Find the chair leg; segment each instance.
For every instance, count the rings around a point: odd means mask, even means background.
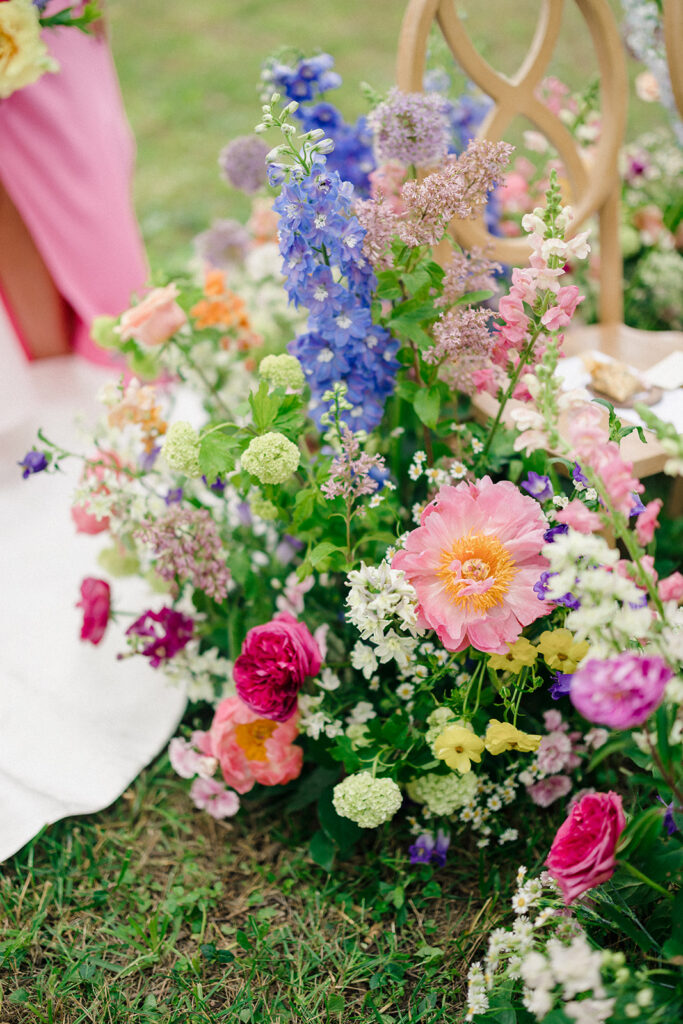
[[[8,307],[8,312],[22,344],[30,358],[42,358],[68,354],[71,350],[71,324],[72,316],[69,306],[58,291],[44,262],[24,222],[6,190],[0,181],[0,295]]]

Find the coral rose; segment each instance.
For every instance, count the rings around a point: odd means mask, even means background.
[[[569,816],[558,830],[545,863],[550,873],[558,883],[563,893],[565,903],[569,905],[583,892],[604,882],[612,876],[616,866],[615,854],[617,843],[626,823],[620,796],[611,791],[607,793],[590,793],[574,804]]]
[[[165,287],[154,289],[138,304],[121,315],[119,327],[115,329],[123,341],[132,338],[142,344],[153,346],[159,345],[166,341],[187,322],[186,314],[175,300],[179,291],[174,283]]]
[[[409,534],[404,548],[393,557],[392,568],[402,570],[418,594],[418,627],[434,629],[447,650],[460,651],[469,645],[488,653],[505,654],[526,626],[546,612],[533,590],[548,562],[540,553],[547,524],[537,502],[523,494],[509,481],[494,483],[485,476],[481,481],[443,487],[422,514],[421,526]]]
[[[81,601],[75,606],[83,609],[83,621],[80,636],[81,640],[86,640],[95,645],[99,644],[104,635],[109,618],[110,610],[110,586],[106,581],[96,578],[85,578],[81,585]]]
[[[247,633],[241,652],[234,664],[233,674],[238,695],[249,708],[268,719],[283,722],[293,715],[297,706],[297,695],[306,677],[317,675],[322,661],[318,645],[305,625],[284,611],[276,615],[271,622],[255,627]]]
[[[250,791],[256,782],[269,786],[283,784],[298,777],[303,764],[303,750],[293,743],[298,734],[297,719],[294,715],[281,724],[260,716],[245,705],[239,697],[229,697],[219,704],[209,731],[198,738],[199,749],[207,756],[218,760],[225,782],[240,794]]]

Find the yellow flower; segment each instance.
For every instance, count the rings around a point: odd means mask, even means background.
[[[434,749],[437,757],[445,761],[450,768],[463,774],[467,773],[471,767],[471,761],[480,762],[482,753],[484,749],[484,742],[469,728],[456,724],[448,727],[434,742]]]
[[[569,630],[565,628],[545,632],[539,638],[538,647],[548,667],[566,673],[573,673],[580,661],[584,658],[588,651],[589,645],[587,641],[577,642]]]
[[[517,641],[510,646],[506,654],[490,654],[488,665],[495,670],[519,672],[523,666],[530,666],[534,664],[538,656],[536,648],[524,637],[520,637]]]
[[[541,739],[541,735],[524,733],[512,725],[494,720],[490,720],[488,724],[485,739],[486,750],[493,755],[497,755],[509,749],[525,752],[535,751],[539,746]]]
[[[0,99],[6,98],[16,91],[36,81],[45,71],[57,71],[59,66],[49,54],[41,37],[38,9],[33,5],[32,0],[11,0],[0,4]]]

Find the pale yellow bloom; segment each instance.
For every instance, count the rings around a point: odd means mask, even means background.
[[[33,83],[47,71],[57,71],[59,66],[49,54],[42,39],[38,10],[30,0],[11,0],[0,4],[0,99],[6,98],[16,91]]]
[[[472,761],[480,762],[482,753],[484,749],[484,742],[469,728],[457,724],[447,727],[434,743],[434,749],[437,757],[445,762],[450,768],[463,774],[470,771]]]
[[[524,733],[511,724],[491,719],[488,724],[485,739],[486,750],[493,755],[497,755],[509,749],[525,752],[535,751],[538,747],[542,738],[540,735]]]
[[[538,641],[538,648],[549,668],[570,674],[574,672],[580,662],[588,652],[589,644],[585,641],[577,642],[569,630],[564,628],[543,632]]]
[[[530,666],[534,664],[538,656],[538,651],[530,641],[524,637],[520,637],[517,641],[510,646],[506,654],[490,654],[488,665],[495,670],[519,672],[523,666]]]

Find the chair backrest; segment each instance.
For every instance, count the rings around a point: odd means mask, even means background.
[[[663,9],[663,24],[667,61],[673,94],[679,114],[683,117],[683,0],[664,0]]]
[[[607,0],[568,0],[577,6],[589,29],[599,68],[602,133],[588,165],[568,128],[534,94],[544,76],[559,37],[565,0],[542,0],[536,31],[529,50],[518,71],[511,78],[498,72],[476,51],[456,8],[456,0],[409,0],[402,24],[397,57],[397,86],[405,92],[422,91],[429,32],[436,21],[456,61],[476,85],[494,101],[478,132],[478,137],[500,140],[515,117],[523,114],[553,146],[564,164],[570,192],[568,199],[575,212],[574,231],[595,213],[599,218],[600,258],[600,316],[602,323],[620,322],[623,311],[622,259],[619,241],[619,189],[618,156],[625,132],[628,86],[625,59],[619,30]],[[525,238],[500,238],[489,234],[482,217],[471,221],[454,221],[450,229],[456,241],[467,249],[475,245],[490,248],[495,258],[512,265],[526,264],[530,250]],[[514,4],[510,3],[510,18],[516,17]]]

